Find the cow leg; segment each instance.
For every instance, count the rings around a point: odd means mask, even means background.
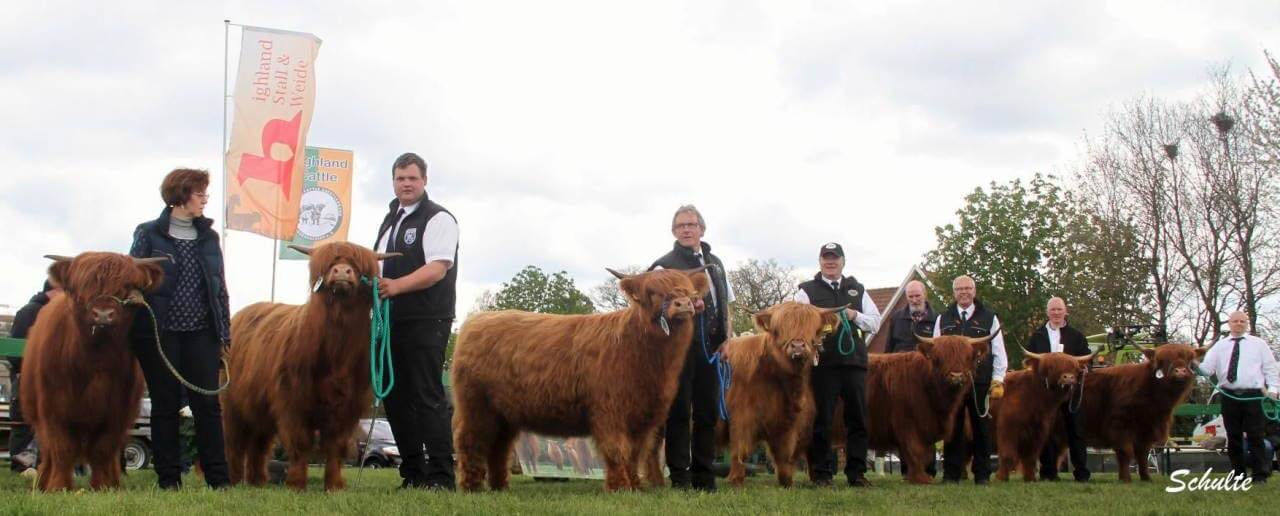
[[[121,463],[120,453],[114,453],[115,449],[105,453],[95,450],[95,455],[89,463],[91,471],[90,483],[91,489],[98,490],[115,488],[119,487]]]
[[[620,432],[608,432],[597,430],[592,437],[596,440],[598,450],[605,464],[605,480],[604,489],[608,492],[630,489],[638,486],[632,486],[626,472],[626,460],[630,456],[627,439],[623,438]]]
[[[464,491],[479,491],[484,484],[487,472],[488,454],[493,438],[494,427],[498,424],[493,418],[484,414],[484,409],[472,409],[468,399],[465,403],[460,396],[458,405],[455,406],[454,430],[455,448],[457,455],[457,465],[459,476],[459,488]],[[536,463],[538,459],[536,441],[534,441],[535,453],[531,462]],[[532,441],[534,438],[531,433],[528,438]]]
[[[1010,472],[1015,466],[1015,459],[1006,452],[1002,452],[999,456],[999,466],[996,475],[997,480],[1003,482],[1008,481]]]
[[[347,445],[351,436],[349,432],[340,435],[332,434],[326,435],[322,434],[320,448],[326,452],[326,464],[324,478],[324,484],[326,491],[332,492],[344,490],[347,486],[341,471],[347,449]]]
[[[504,424],[497,431],[490,446],[487,458],[488,478],[488,483],[491,490],[506,490],[509,486],[510,469],[509,460],[518,432],[509,425]]]
[[[266,484],[268,479],[267,464],[269,455],[274,443],[270,434],[250,436],[247,440],[246,446],[241,455],[243,462],[244,480],[248,485],[257,486],[262,486]]]
[[[1125,444],[1115,450],[1118,468],[1118,479],[1122,482],[1131,482],[1130,465],[1133,455],[1132,444]]]
[[[246,460],[245,447],[245,438],[242,433],[232,422],[235,417],[232,411],[228,409],[224,419],[225,452],[228,463],[228,473],[230,485],[234,486],[242,483],[245,479]]]
[[[1020,456],[1020,460],[1023,478],[1024,482],[1034,482],[1037,480],[1036,476],[1038,455],[1037,451],[1033,446],[1028,449],[1021,450]]]
[[[1138,473],[1141,480],[1149,482],[1151,481],[1149,457],[1150,448],[1144,441],[1136,445],[1134,449],[1134,456],[1136,459]]]
[[[755,423],[749,415],[743,411],[729,422],[730,434],[731,465],[727,481],[732,485],[738,487],[743,485],[745,477],[745,470],[744,461],[750,454],[755,443],[754,427]]]
[[[74,466],[69,454],[64,450],[59,450],[52,446],[46,446],[40,451],[43,456],[41,460],[42,464],[38,467],[39,479],[38,486],[45,491],[68,490],[74,488],[72,472]],[[46,443],[51,442],[38,435],[37,442]],[[57,436],[64,440],[58,442],[67,442],[68,436]]]
[[[301,423],[295,425],[281,424],[281,428],[288,428],[293,430],[281,434],[282,440],[289,457],[290,462],[285,481],[287,486],[297,491],[305,490],[307,482],[307,470],[308,460],[315,446],[313,433],[305,428]]]
[[[640,473],[642,464],[646,469],[652,466],[649,462],[654,455],[652,438],[653,430],[646,430],[630,435],[631,447],[631,455],[627,462],[627,470],[628,480],[634,490],[641,490],[643,486]],[[646,476],[650,474],[647,470]]]
[[[666,484],[661,455],[664,442],[663,435],[664,433],[663,426],[658,426],[651,431],[649,435],[645,436],[645,445],[646,449],[643,454],[644,474],[648,482],[651,487],[664,487]]]
[[[793,458],[797,440],[797,430],[793,429],[772,439],[769,444],[770,452],[774,460],[778,484],[782,487],[787,488],[793,487],[794,465]]]

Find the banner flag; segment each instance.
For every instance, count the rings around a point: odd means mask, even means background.
[[[239,66],[233,93],[234,115],[226,157],[226,223],[228,229],[254,232],[270,238],[288,240],[293,238],[297,228],[302,195],[305,142],[314,109],[315,93],[315,63],[321,40],[312,34],[244,26]]]
[[[280,240],[279,259],[306,260],[307,256],[287,247],[288,243],[311,247],[333,241],[346,241],[351,213],[351,192],[353,173],[353,151],[311,147],[305,147],[304,170],[296,234],[291,241]]]

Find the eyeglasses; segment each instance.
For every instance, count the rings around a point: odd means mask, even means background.
[[[673,229],[677,230],[684,229],[693,229],[700,228],[700,225],[697,223],[681,223],[673,225]]]
[[[191,195],[194,197],[198,197],[203,199],[207,199],[211,196],[207,193],[203,192],[196,192]]]

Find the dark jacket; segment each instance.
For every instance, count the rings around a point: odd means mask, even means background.
[[[831,333],[824,339],[822,351],[819,356],[818,367],[841,366],[851,366],[866,370],[868,362],[868,352],[864,333],[855,321],[849,320],[849,332],[842,331],[842,324],[838,323]],[[804,291],[811,305],[823,308],[830,308],[848,306],[861,313],[863,309],[864,287],[857,279],[849,275],[840,280],[839,289],[833,289],[831,284],[818,272],[812,280],[800,284],[799,288]]]
[[[129,255],[140,258],[153,257],[164,257],[168,259],[159,263],[164,273],[164,279],[160,288],[145,296],[146,301],[151,307],[158,322],[166,321],[176,288],[177,268],[177,253],[173,237],[169,235],[170,218],[173,208],[167,206],[156,220],[145,222],[137,226]],[[230,319],[229,298],[226,284],[223,257],[220,247],[218,234],[212,230],[212,219],[200,217],[192,221],[197,233],[197,251],[208,297],[207,304],[210,308],[210,326],[224,345],[230,342]],[[133,334],[135,338],[153,338],[151,318],[141,311],[135,319]]]
[[[955,303],[950,304],[946,311],[939,315],[938,325],[942,335],[961,335],[973,338],[980,338],[990,336],[996,315],[985,307],[981,301],[975,299],[973,305],[974,313],[970,314],[967,319],[961,320],[958,307]],[[974,379],[974,384],[990,384],[992,380],[995,354],[989,352],[976,369]]]
[[[50,300],[46,293],[42,291],[34,295],[29,302],[15,313],[10,330],[10,338],[26,339],[30,329],[34,324],[39,312]],[[22,361],[21,357],[8,357],[12,372],[16,373],[20,372]],[[46,292],[49,287],[46,281]]]
[[[410,274],[427,264],[420,239],[424,237],[425,229],[431,218],[442,213],[446,216],[453,217],[452,213],[433,201],[424,193],[416,210],[406,215],[393,236],[388,241],[387,251],[401,253],[401,256],[389,258],[383,261],[382,275],[393,280]],[[452,265],[441,279],[429,288],[401,294],[393,298],[391,309],[392,320],[451,320],[455,318],[456,293],[456,282],[459,268],[457,246],[455,246]],[[389,205],[389,211],[380,226],[375,244],[396,224],[400,202],[393,199]]]
[[[711,253],[711,246],[705,242],[701,242],[701,250],[705,264],[716,266],[707,268],[718,304],[714,302],[710,290],[703,299],[706,308],[695,321],[695,330],[692,341],[699,346],[705,337],[708,352],[713,352],[718,345],[726,339],[726,323],[729,312],[727,299],[728,293],[726,270],[721,260]],[[672,250],[655,261],[647,270],[653,270],[659,267],[666,269],[685,270],[695,269],[702,266],[692,250],[681,246],[677,240]]]
[[[931,337],[938,314],[932,308],[926,300],[923,316],[919,321],[913,320],[909,305],[893,313],[888,322],[888,335],[885,349],[885,353],[905,352],[914,351],[918,342],[916,336]]]
[[[1092,352],[1083,333],[1068,325],[1060,329],[1060,341],[1063,346],[1063,352],[1073,356],[1089,356]],[[1027,350],[1034,353],[1047,353],[1051,351],[1047,328],[1042,325],[1033,334],[1028,341]]]

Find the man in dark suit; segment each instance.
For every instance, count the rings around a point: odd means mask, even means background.
[[[917,280],[912,280],[905,286],[905,293],[908,303],[906,307],[891,314],[889,318],[888,338],[886,343],[885,352],[890,353],[915,351],[918,340],[916,336],[930,337],[938,315],[929,304],[926,297],[924,284]]]
[[[1060,352],[1075,356],[1087,356],[1092,353],[1083,334],[1066,323],[1067,309],[1064,299],[1053,297],[1047,302],[1046,313],[1049,322],[1036,330],[1030,338],[1027,350],[1036,353]],[[1081,437],[1080,417],[1073,412],[1072,408],[1079,409],[1081,391],[1073,391],[1069,403],[1063,405],[1059,416],[1065,424],[1066,432],[1074,478],[1080,482],[1087,482],[1091,475],[1087,463],[1087,448]],[[1058,480],[1057,458],[1059,451],[1055,439],[1050,439],[1043,448],[1040,459],[1042,480]]]

